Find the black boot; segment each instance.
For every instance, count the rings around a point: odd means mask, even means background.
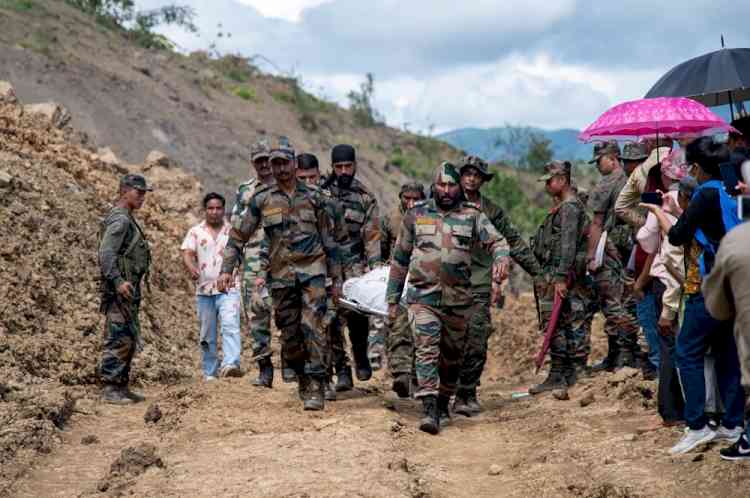
[[[120,386],[112,384],[108,384],[104,386],[102,393],[102,400],[107,403],[111,404],[124,405],[132,404],[135,402],[127,396]]]
[[[410,395],[410,385],[411,381],[410,376],[411,375],[402,373],[403,374],[398,374],[394,377],[392,385],[392,390],[401,398],[408,398]]]
[[[437,397],[434,395],[427,395],[422,398],[424,416],[420,421],[419,428],[420,430],[433,435],[439,434],[440,426],[437,403]]]
[[[592,366],[592,372],[595,373],[606,371],[610,372],[614,371],[617,365],[617,361],[620,351],[620,344],[617,336],[609,335],[608,338],[608,352],[606,357],[600,362]]]
[[[616,360],[616,367],[617,369],[625,367],[638,368],[637,359],[637,353],[639,349],[637,342],[637,336],[634,333],[630,336],[620,336],[620,349],[619,354]]]
[[[577,371],[575,365],[574,360],[570,358],[566,358],[563,365],[563,374],[567,387],[572,387],[576,384],[577,380]]]
[[[437,399],[437,404],[439,423],[441,429],[446,427],[450,424],[451,420],[450,412],[449,408],[450,400],[450,396],[440,394]]]
[[[372,376],[372,368],[367,353],[367,344],[355,346],[352,342],[352,353],[355,363],[355,370],[356,376],[359,381],[368,381]]]
[[[453,410],[456,413],[468,417],[472,416],[472,411],[469,405],[470,390],[466,389],[458,389],[455,396]]]
[[[337,392],[351,391],[353,387],[352,371],[350,366],[346,365],[347,366],[337,367],[337,380],[335,388]]]
[[[655,380],[658,376],[658,372],[656,368],[652,364],[648,357],[648,352],[643,352],[640,359],[640,364],[642,373],[644,380]]]
[[[309,391],[310,378],[306,374],[302,373],[297,375],[298,391],[298,395],[300,400],[305,401],[307,394],[308,389]]]
[[[292,383],[297,381],[297,376],[294,370],[290,368],[286,367],[282,369],[282,379],[284,383]]]
[[[258,377],[252,381],[252,385],[260,387],[272,388],[273,381],[274,375],[274,368],[271,359],[267,357],[261,359],[257,361],[259,372]]]
[[[316,376],[308,376],[309,383],[305,393],[303,405],[304,410],[319,411],[324,409],[325,399],[325,389],[324,385],[325,381],[324,378]]]
[[[573,361],[577,379],[587,378],[591,377],[591,368],[587,364],[587,358],[574,358]]]
[[[566,388],[567,384],[564,376],[563,375],[563,359],[555,356],[551,357],[551,364],[549,373],[544,382],[529,389],[529,393],[533,395],[557,389]]]
[[[324,388],[325,386],[325,390],[324,397],[326,401],[336,401],[337,397],[336,392],[336,388],[331,375],[327,375],[326,378]]]
[[[130,390],[129,386],[127,383],[121,386],[121,391],[124,396],[131,400],[135,403],[144,402],[146,398],[140,393]]]

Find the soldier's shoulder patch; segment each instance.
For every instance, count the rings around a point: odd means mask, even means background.
[[[415,217],[415,224],[418,225],[432,225],[436,224],[436,219],[432,217],[428,216],[418,215],[416,216]]]

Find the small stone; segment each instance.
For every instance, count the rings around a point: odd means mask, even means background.
[[[93,435],[87,435],[89,436],[84,436],[81,440],[81,444],[83,445],[87,445],[98,444],[100,441],[97,436]]]
[[[637,435],[632,433],[628,434],[626,434],[623,438],[624,441],[631,442],[635,441],[637,439]]]
[[[8,188],[12,186],[13,177],[9,173],[4,171],[0,171],[0,188]]]
[[[403,428],[403,424],[400,421],[396,420],[394,421],[393,421],[390,428],[391,432],[396,433],[400,432]]]
[[[610,458],[606,458],[604,461],[604,464],[607,465],[611,465],[615,463],[615,461],[614,460]]]
[[[144,423],[156,423],[161,419],[163,415],[157,403],[152,403],[149,407],[144,415]]]
[[[494,464],[490,466],[488,473],[488,475],[492,476],[496,476],[500,474],[501,474],[502,470],[501,466],[497,464]]]
[[[54,102],[49,102],[45,103],[31,104],[24,106],[24,112],[37,115],[42,117],[51,125],[57,128],[62,128],[70,121],[71,116],[67,109],[61,105]]]
[[[114,152],[108,147],[103,148],[99,148],[97,151],[97,157],[102,163],[115,166],[120,164],[120,161]]]
[[[581,407],[585,407],[588,406],[596,401],[596,399],[593,393],[590,393],[580,399],[579,403]]]
[[[568,390],[563,388],[564,389],[557,389],[552,392],[553,397],[558,400],[565,401],[570,399],[569,395]]]
[[[154,150],[149,153],[146,158],[145,162],[145,166],[150,167],[156,166],[160,166],[165,168],[169,168],[172,164],[171,159],[165,154],[159,151]]]
[[[609,383],[615,385],[625,382],[625,381],[638,375],[641,372],[637,369],[629,367],[623,367],[612,375],[608,380]]]
[[[699,462],[703,461],[705,457],[703,453],[699,453],[692,458],[692,462]]]

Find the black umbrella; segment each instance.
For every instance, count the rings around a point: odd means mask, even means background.
[[[700,56],[684,62],[673,68],[662,77],[646,94],[645,98],[660,97],[688,97],[698,101],[709,107],[735,103],[750,99],[750,49],[746,48],[732,49],[723,49]]]

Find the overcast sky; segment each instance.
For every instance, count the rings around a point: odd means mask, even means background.
[[[299,73],[308,89],[345,105],[347,91],[357,88],[367,71],[375,74],[375,103],[390,125],[425,130],[432,124],[438,132],[464,127],[489,127],[512,123],[552,129],[567,127],[582,129],[614,103],[642,97],[663,73],[684,60],[720,48],[720,34],[724,34],[728,47],[750,47],[750,2],[735,0],[631,0],[618,2],[581,0],[414,0],[136,0],[141,9],[173,3],[192,6],[197,13],[198,37],[171,28],[163,31],[184,50],[204,49],[215,40],[221,53],[238,52],[250,56],[260,54],[277,66],[260,64],[266,70]],[[216,38],[219,23],[232,38]]]

